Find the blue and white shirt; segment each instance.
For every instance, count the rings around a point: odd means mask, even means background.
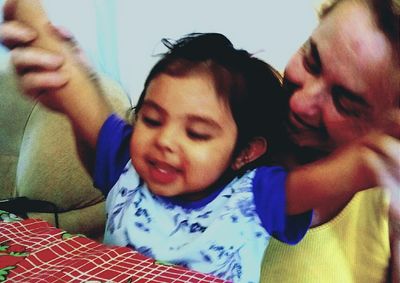
[[[290,244],[294,244],[301,240],[308,228],[311,220],[311,213],[288,217],[285,213],[285,189],[286,171],[280,167],[261,167],[247,172],[201,200],[188,202],[177,197],[171,198],[157,196],[152,193],[136,172],[129,159],[129,139],[132,128],[113,114],[103,125],[98,139],[95,176],[95,185],[100,188],[107,197],[106,206],[108,216],[105,234],[105,243],[131,247],[146,255],[162,261],[185,266],[191,269],[210,274],[235,282],[259,282],[262,257],[271,236]]]

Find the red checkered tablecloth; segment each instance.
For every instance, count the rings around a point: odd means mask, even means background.
[[[227,282],[220,279],[176,266],[163,265],[128,248],[122,247],[110,247],[82,236],[69,234],[52,226],[45,221],[33,219],[5,222],[10,220],[3,217],[3,222],[0,221],[0,282],[32,282],[36,283],[67,282],[156,282]],[[0,216],[4,216],[4,212],[0,211]]]

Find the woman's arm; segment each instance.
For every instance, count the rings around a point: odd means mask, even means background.
[[[20,76],[21,84],[27,95],[32,96],[48,107],[66,114],[70,119],[77,137],[83,139],[91,148],[95,148],[98,135],[101,127],[111,112],[109,105],[101,95],[95,82],[91,79],[88,71],[77,59],[70,45],[56,35],[39,0],[7,0],[4,7],[4,16],[6,21],[13,21],[14,27],[30,27],[31,34],[35,34],[26,49],[15,49],[12,54],[12,60]],[[64,60],[59,68],[55,68],[57,62],[49,65],[53,66],[52,72],[44,72],[39,76],[33,72],[24,72],[31,67],[44,64],[45,58],[51,54],[61,56]],[[5,27],[2,34],[2,42],[9,43],[9,47],[18,46],[18,34],[14,34],[12,39],[4,38],[11,33],[4,32]],[[66,82],[61,87],[44,90],[45,84],[49,85],[55,77],[61,82],[63,77]]]

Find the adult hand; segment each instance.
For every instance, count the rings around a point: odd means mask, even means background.
[[[11,62],[14,67],[19,78],[20,85],[24,93],[34,98],[42,94],[56,90],[62,87],[68,82],[69,78],[65,72],[61,72],[60,69],[64,62],[64,57],[51,51],[37,47],[28,45],[37,38],[37,32],[32,28],[18,21],[6,21],[0,24],[0,42],[6,47],[10,49]],[[71,34],[66,29],[58,27],[56,28],[49,24],[48,29],[72,48],[76,59],[82,66],[86,68],[89,75],[94,74],[90,66],[82,51]]]
[[[389,216],[389,226],[391,250],[391,282],[400,282],[400,110],[397,110],[390,113],[390,117],[384,121],[382,128],[384,129],[386,134],[377,144],[380,146],[374,146],[374,143],[370,143],[371,147],[370,147],[377,155],[371,154],[368,162],[374,169],[380,186],[384,187],[387,191],[390,197]]]
[[[64,85],[67,81],[65,77],[61,72],[57,72],[63,64],[63,57],[40,48],[30,46],[38,37],[38,32],[22,22],[15,19],[15,15],[19,1],[7,0],[3,7],[4,22],[0,26],[0,40],[2,44],[11,50],[11,61],[15,68],[16,72],[20,77],[19,81],[23,91],[28,95],[35,97],[47,90],[56,89]],[[49,24],[48,28],[54,30]]]
[[[391,271],[391,282],[400,282],[400,185],[399,178],[397,178],[397,183],[395,176],[390,176],[389,172],[386,177],[387,178],[382,178],[382,185],[387,187],[390,195],[389,222],[390,235],[391,245]],[[389,130],[391,127],[391,131],[400,132],[400,110],[396,110],[398,111],[393,112],[391,118],[389,122]],[[397,177],[400,173],[400,167],[398,166],[400,157],[400,145],[397,144],[397,149],[394,147],[395,155],[397,159],[397,169],[396,166],[396,162],[393,166],[393,171],[396,175],[396,169],[397,171]],[[399,138],[399,135],[396,136]],[[396,146],[394,143],[393,146]]]
[[[383,120],[379,128],[382,129],[382,133],[376,136],[372,135],[369,139],[367,139],[365,144],[371,151],[367,159],[369,167],[372,168],[375,174],[378,184],[388,191],[390,198],[390,218],[392,222],[396,222],[397,224],[393,223],[393,228],[400,238],[400,110],[397,109],[390,112]]]
[[[47,107],[67,115],[72,122],[74,129],[79,136],[94,148],[99,130],[111,111],[107,102],[102,96],[98,84],[97,79],[77,57],[77,50],[70,40],[66,40],[59,31],[53,28],[50,23],[47,15],[39,0],[7,0],[4,7],[5,22],[1,30],[1,41],[13,48],[12,61],[20,78],[21,87],[26,94],[35,98]],[[10,28],[19,29],[12,37]],[[21,34],[31,34],[22,38]]]
[[[337,214],[348,202],[356,192],[362,190],[378,186],[382,188],[390,194],[391,202],[390,208],[391,218],[391,226],[399,227],[400,219],[400,110],[395,110],[382,124],[378,125],[366,135],[339,149],[333,153],[327,158],[297,169],[296,171],[304,173],[299,175],[306,184],[309,191],[310,185],[314,183],[318,184],[322,175],[326,184],[329,183],[330,190],[321,190],[320,186],[316,186],[312,191],[312,197],[308,196],[303,200],[294,202],[303,206],[316,208],[314,212],[313,225],[318,225],[329,220]],[[293,191],[286,191],[289,198],[293,193],[298,200],[298,192],[303,190],[298,184]],[[392,229],[392,235],[396,234],[400,239],[400,229]],[[298,207],[291,208],[294,212],[304,211],[304,207],[296,208]],[[319,200],[319,204],[315,204],[315,200]],[[328,177],[325,172],[330,172]]]
[[[55,38],[54,42],[59,41],[64,43],[64,46],[69,46],[72,52],[66,52],[72,55],[72,60],[76,61],[80,67],[84,69],[91,78],[96,77],[89,64],[71,33],[67,30],[60,27],[56,28],[48,21],[40,2],[26,2],[14,0],[7,0],[3,7],[4,22],[0,26],[0,40],[2,44],[11,50],[11,61],[19,78],[19,82],[24,93],[34,98],[46,93],[62,88],[69,81],[69,72],[62,72],[61,69],[65,60],[63,54],[59,48],[54,49],[50,48],[42,49],[37,46],[43,47],[43,38],[38,45],[39,35],[39,30]],[[30,9],[35,9],[36,13],[37,19],[33,20],[28,16]],[[27,5],[32,5],[35,7],[27,7]],[[25,24],[27,18],[29,25]]]
[[[64,62],[64,58],[60,55],[41,48],[28,46],[29,43],[36,39],[37,34],[35,30],[17,21],[4,22],[0,26],[0,39],[3,45],[11,49],[10,55],[12,63],[20,80],[19,81],[21,87],[24,93],[34,98],[46,92],[60,88],[67,83],[68,79],[64,73],[58,71]]]

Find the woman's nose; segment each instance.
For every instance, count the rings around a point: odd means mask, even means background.
[[[291,89],[291,96],[289,102],[290,111],[294,113],[301,118],[306,122],[311,125],[318,126],[319,122],[322,106],[325,100],[324,95],[324,85],[316,80],[315,81],[296,85],[296,87]]]

